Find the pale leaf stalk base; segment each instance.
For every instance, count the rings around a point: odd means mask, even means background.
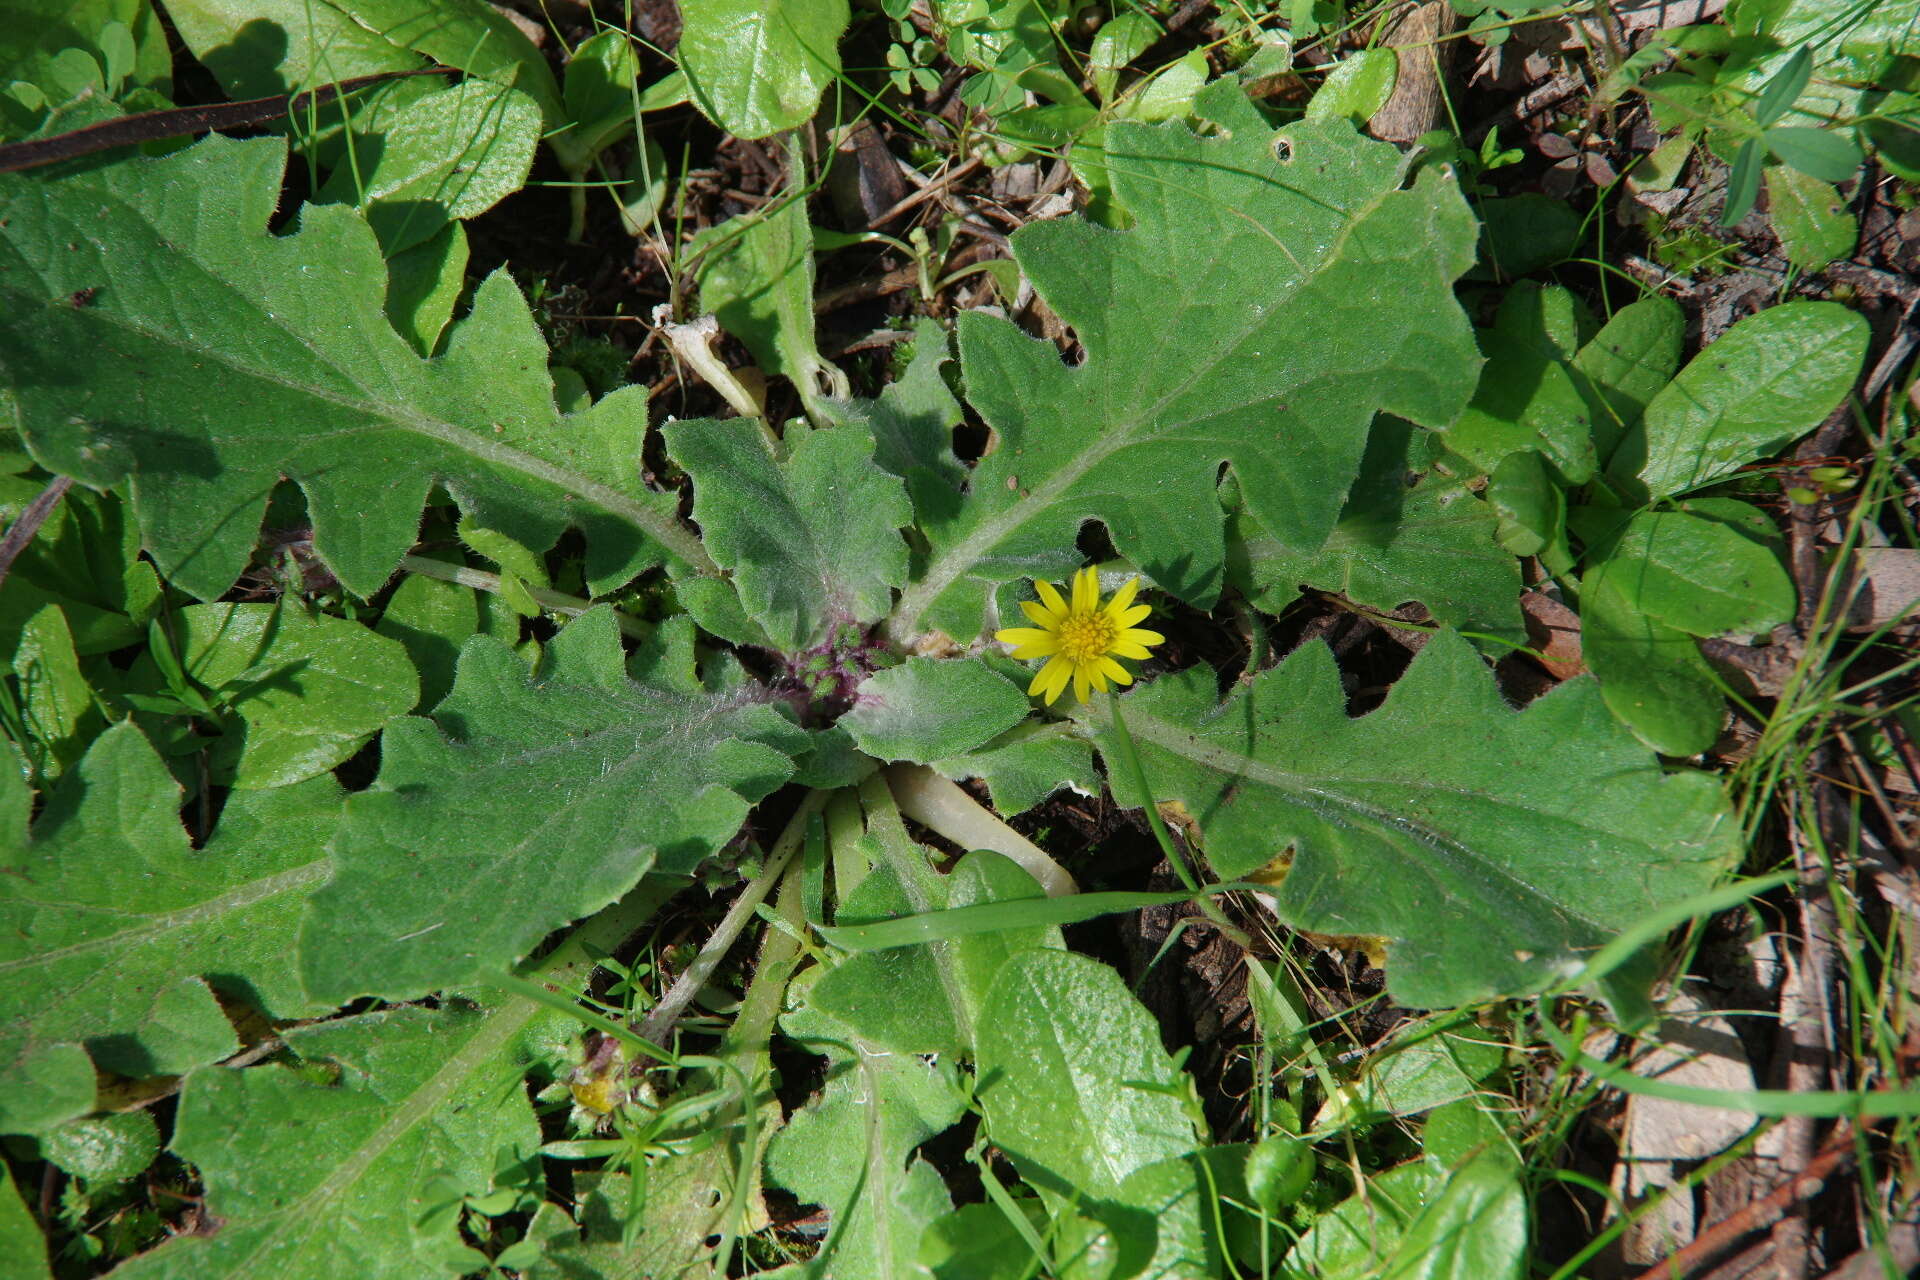
[[[1008,857],[1034,876],[1049,896],[1065,896],[1079,891],[1072,877],[1047,854],[974,799],[958,785],[926,766],[897,764],[886,770],[888,784],[902,813],[967,850],[986,849]]]

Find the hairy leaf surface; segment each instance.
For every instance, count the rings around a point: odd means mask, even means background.
[[[391,1009],[284,1033],[289,1048],[311,1062],[331,1065],[339,1077],[328,1084],[287,1066],[205,1069],[190,1078],[183,1093],[172,1148],[200,1169],[220,1230],[207,1235],[183,1234],[120,1268],[132,1280],[274,1276],[286,1280],[332,1280],[350,1263],[351,1274],[371,1280],[453,1276],[482,1268],[486,1261],[459,1238],[459,1215],[445,1212],[436,1195],[484,1194],[512,1162],[532,1159],[540,1143],[539,1128],[519,1079],[525,1066],[517,1039],[541,1007],[518,998],[489,1013],[466,1006]]]
[[[883,760],[928,763],[974,749],[1025,720],[1031,706],[1022,689],[978,660],[915,657],[896,667],[873,674],[857,688],[855,707],[841,720],[860,749]]]
[[[906,581],[909,549],[899,530],[912,522],[912,510],[900,481],[874,465],[872,436],[852,425],[821,430],[789,429],[786,439],[788,457],[776,463],[759,431],[748,420],[700,420],[669,423],[664,432],[669,451],[695,481],[694,514],[715,559],[731,572],[746,611],[778,646],[791,653],[818,641],[842,622],[871,623],[892,606],[892,589]]]
[[[383,735],[381,771],[373,787],[352,797],[336,851],[341,871],[317,897],[303,931],[305,981],[315,995],[340,1001],[365,992],[402,999],[463,982],[516,961],[551,930],[620,898],[649,868],[684,874],[736,833],[752,804],[786,781],[807,737],[752,689],[722,694],[628,679],[612,610],[601,607],[573,622],[553,641],[537,678],[509,647],[483,636],[468,639],[452,691],[429,719],[400,719]]]
[[[1290,550],[1243,513],[1230,522],[1229,575],[1264,610],[1275,613],[1296,598],[1302,585],[1340,592],[1357,603],[1389,611],[1413,600],[1425,605],[1435,618],[1460,630],[1495,635],[1517,643],[1525,638],[1517,602],[1522,586],[1515,557],[1494,540],[1499,518],[1486,502],[1446,476],[1430,472],[1409,488],[1408,479],[1414,438],[1408,425],[1384,418],[1375,424],[1361,471],[1338,523],[1324,546],[1308,554]]]
[[[480,523],[541,550],[570,523],[587,531],[591,581],[617,585],[653,559],[709,564],[689,532],[671,518],[672,500],[643,488],[637,465],[645,424],[645,390],[631,387],[563,420],[555,408],[545,346],[512,280],[498,271],[476,291],[471,315],[451,329],[443,355],[423,360],[384,318],[387,273],[372,233],[360,215],[339,205],[304,209],[298,233],[275,237],[266,226],[278,199],[286,145],[274,139],[233,141],[215,136],[172,156],[125,161],[49,181],[0,174],[0,317],[0,377],[17,399],[22,429],[41,464],[99,487],[129,478],[147,548],[174,583],[206,600],[225,592],[247,562],[270,491],[284,474],[306,490],[317,551],[356,594],[375,592],[416,537],[423,502],[436,480]]]
[[[193,850],[179,819],[180,789],[137,729],[124,723],[106,731],[68,779],[55,789],[29,838],[23,811],[0,838],[9,874],[0,877],[0,1032],[12,1045],[0,1074],[0,1111],[11,1117],[49,1091],[92,1102],[93,1070],[71,1047],[84,1044],[100,1067],[133,1077],[182,1072],[236,1050],[236,1038],[211,989],[281,1018],[317,1012],[300,988],[292,954],[300,910],[330,868],[325,846],[339,819],[341,790],[330,776],[268,792],[233,794],[205,848]]]
[[[959,335],[968,396],[999,438],[974,471],[967,499],[951,516],[922,512],[932,552],[924,578],[906,593],[897,627],[923,624],[969,638],[981,628],[984,598],[993,583],[1059,572],[1083,521],[1104,521],[1121,553],[1181,599],[1205,607],[1221,589],[1225,547],[1215,484],[1221,463],[1231,463],[1250,511],[1284,545],[1310,552],[1326,540],[1357,469],[1373,415],[1382,410],[1443,429],[1469,400],[1478,357],[1450,284],[1471,263],[1474,223],[1452,183],[1429,171],[1403,190],[1404,160],[1392,146],[1363,139],[1345,122],[1297,123],[1275,137],[1245,101],[1229,115],[1232,137],[1199,139],[1183,125],[1109,127],[1105,166],[1135,226],[1113,233],[1078,218],[1031,223],[1013,237],[1019,264],[1087,350],[1080,366],[1063,364],[1057,349],[979,311],[962,316]]]
[[[850,18],[846,0],[694,0],[683,8],[685,28],[676,52],[697,105],[727,132],[742,138],[757,138],[804,123],[815,111],[823,89],[841,70],[838,42]]]
[[[950,1060],[884,1051],[820,1010],[808,1008],[786,1015],[781,1024],[790,1038],[827,1057],[827,1081],[819,1096],[792,1117],[768,1147],[767,1176],[805,1201],[827,1207],[830,1231],[813,1265],[780,1274],[844,1277],[848,1280],[885,1280],[914,1274],[922,1229],[953,1206],[941,1176],[913,1150],[955,1123],[965,1111]]]
[[[1311,643],[1219,704],[1212,670],[1202,666],[1159,679],[1123,700],[1156,800],[1177,801],[1197,826],[1207,857],[1222,879],[1240,878],[1292,853],[1290,867],[1274,895],[1285,922],[1318,933],[1385,937],[1391,945],[1390,988],[1409,1006],[1435,1007],[1539,988],[1653,908],[1709,887],[1737,846],[1736,826],[1719,783],[1703,774],[1668,775],[1614,723],[1592,681],[1571,681],[1519,712],[1504,703],[1482,662],[1459,636],[1442,632],[1428,643],[1379,709],[1351,720],[1329,650]],[[1139,806],[1143,799],[1114,761],[1113,729],[1101,716],[1095,731],[1120,803]]]

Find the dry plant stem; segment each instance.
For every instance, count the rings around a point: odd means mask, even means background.
[[[822,809],[828,793],[816,790],[806,796],[778,838],[759,875],[749,881],[698,954],[643,1022],[638,1034],[656,1044],[666,1044],[674,1023],[701,988],[705,986],[803,843],[810,818]]]
[[[1819,1193],[1827,1179],[1851,1163],[1854,1157],[1853,1134],[1844,1124],[1820,1153],[1816,1155],[1798,1175],[1761,1199],[1755,1200],[1737,1212],[1699,1233],[1692,1241],[1652,1267],[1638,1274],[1633,1280],[1684,1280],[1743,1236],[1778,1222],[1789,1209]]]
[[[0,541],[0,584],[4,583],[13,563],[31,542],[44,522],[73,483],[71,478],[58,475],[28,505]]]
[[[937,198],[951,185],[980,167],[984,162],[980,157],[973,157],[933,179],[879,215],[868,220],[868,228],[879,228],[927,200]],[[917,178],[921,176],[909,166],[904,170]]]
[[[402,558],[401,568],[410,573],[496,594],[502,593],[501,576],[463,566],[409,554]],[[534,601],[549,610],[570,617],[580,616],[594,607],[592,601],[527,584],[528,593]],[[630,638],[644,640],[652,634],[652,628],[615,608],[614,617],[622,632]]]
[[[1837,925],[1828,882],[1827,860],[1815,854],[1795,815],[1790,815],[1790,834],[1801,881],[1798,893],[1802,938],[1800,961],[1790,971],[1781,999],[1781,1032],[1776,1053],[1787,1054],[1783,1086],[1797,1093],[1819,1091],[1830,1087],[1829,1070],[1832,1054],[1829,996]],[[1773,1229],[1775,1273],[1783,1280],[1803,1280],[1812,1273],[1806,1219],[1797,1209],[1782,1214]],[[1810,1167],[1816,1148],[1816,1118],[1809,1116],[1787,1116],[1782,1122],[1783,1148],[1780,1160],[1781,1171],[1794,1178]],[[1824,745],[1816,755],[1810,800],[1819,819],[1822,835],[1841,829],[1829,824],[1830,786],[1816,779],[1829,771],[1818,762],[1833,753]]]
[[[926,766],[899,764],[886,769],[887,782],[901,812],[966,850],[985,849],[1007,856],[1034,876],[1049,896],[1062,896],[1079,892],[1071,876],[1045,852],[1017,832],[954,783]]]
[[[717,321],[713,316],[703,316],[683,324],[672,321],[669,304],[661,304],[653,314],[654,323],[667,339],[676,355],[727,401],[737,414],[758,424],[777,460],[783,455],[780,439],[765,420],[763,408],[734,373],[716,355],[711,346],[720,333]]]
[[[1865,759],[1846,731],[1836,731],[1836,739],[1852,766],[1857,779],[1873,801],[1887,827],[1889,841],[1903,853],[1912,854],[1915,845],[1902,826],[1901,817],[1892,804],[1875,771]]]
[[[1149,826],[1166,859],[1186,888],[1196,894],[1195,902],[1207,919],[1233,941],[1245,948],[1250,948],[1250,939],[1232,923],[1214,896],[1200,894],[1197,878],[1173,840],[1159,811],[1130,732],[1127,728],[1118,698],[1109,693],[1106,706],[1130,780],[1141,797]]]

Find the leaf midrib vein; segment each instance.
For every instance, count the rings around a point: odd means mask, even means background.
[[[1457,838],[1375,807],[1355,797],[1315,785],[1299,774],[1286,771],[1244,754],[1201,745],[1156,716],[1135,708],[1127,718],[1136,735],[1174,754],[1229,777],[1244,777],[1288,794],[1308,809],[1324,806],[1376,826],[1405,832],[1430,848],[1479,869],[1512,886],[1517,893],[1543,904],[1549,915],[1576,920],[1605,935],[1610,928],[1519,877],[1512,870],[1480,856]],[[1514,810],[1515,805],[1485,792],[1446,788],[1413,779],[1381,779],[1382,784],[1470,795],[1503,809]],[[1578,830],[1594,830],[1577,821],[1569,820]]]
[[[306,864],[262,879],[249,881],[234,890],[176,911],[145,917],[142,925],[55,949],[0,962],[0,974],[55,963],[111,947],[139,945],[159,935],[240,911],[325,877],[329,860],[323,855]],[[46,902],[23,898],[16,900],[53,910],[97,912],[114,909],[62,902]]]
[[[390,405],[377,398],[357,398],[239,362],[226,347],[193,346],[186,338],[136,322],[134,317],[118,310],[100,309],[91,313],[104,324],[116,325],[162,347],[216,362],[238,376],[264,382],[365,416],[450,446],[479,460],[533,478],[588,499],[610,513],[626,518],[699,573],[718,577],[719,571],[691,531],[603,484],[405,405]],[[278,323],[274,327],[361,391],[363,397],[372,396],[361,377],[340,367],[297,330]],[[258,315],[268,315],[216,271],[196,260],[204,278],[223,292],[239,298],[246,309]],[[113,193],[102,196],[139,221],[153,240],[165,245],[167,238],[137,207],[130,206]],[[0,291],[13,294],[17,314],[27,314],[45,302],[16,289]],[[334,432],[312,431],[304,438],[330,437]],[[411,356],[420,367],[431,368],[431,361]],[[174,246],[180,257],[189,256],[181,246]],[[379,372],[389,374],[383,363]]]
[[[1342,250],[1356,228],[1376,212],[1387,198],[1399,190],[1398,186],[1374,193],[1341,228],[1325,255],[1309,271],[1302,272],[1265,312],[1244,311],[1253,319],[1227,340],[1216,344],[1221,358],[1197,363],[1187,377],[1116,431],[1101,434],[1089,448],[1015,502],[987,518],[930,564],[925,575],[902,597],[898,627],[910,631],[921,615],[971,565],[1036,513],[1044,513],[1085,474],[1116,451],[1135,442],[1136,435],[1158,419],[1159,414],[1217,368],[1227,353],[1237,349],[1259,329],[1280,318],[1288,303],[1343,257]]]

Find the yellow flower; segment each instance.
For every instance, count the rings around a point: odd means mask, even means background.
[[[1023,601],[1020,607],[1038,627],[998,630],[995,639],[1015,646],[1012,656],[1018,659],[1049,658],[1028,687],[1028,695],[1041,694],[1050,705],[1072,679],[1077,700],[1086,701],[1089,688],[1104,691],[1109,680],[1122,686],[1132,683],[1132,674],[1111,655],[1139,660],[1149,657],[1149,647],[1165,642],[1162,634],[1133,626],[1151,614],[1149,606],[1132,604],[1140,583],[1136,576],[1123,584],[1105,606],[1101,606],[1097,571],[1089,566],[1073,576],[1071,604],[1050,582],[1034,581],[1041,602]]]

